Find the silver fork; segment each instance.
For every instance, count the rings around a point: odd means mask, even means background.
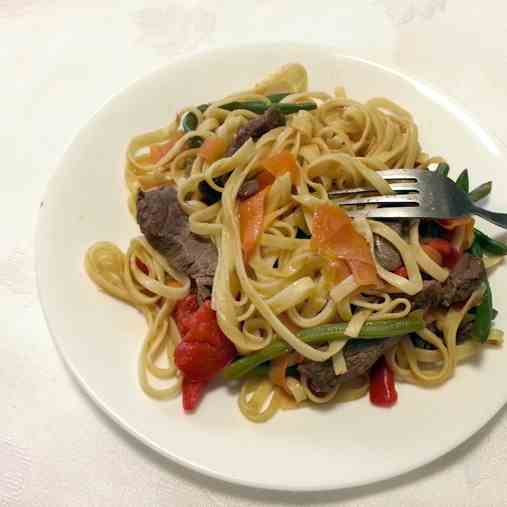
[[[499,226],[507,229],[507,214],[488,211],[475,205],[469,198],[467,194],[462,190],[450,179],[433,171],[412,169],[403,169],[399,170],[387,170],[378,172],[390,185],[395,194],[387,195],[361,196],[360,194],[376,192],[372,187],[364,187],[328,192],[329,199],[344,198],[335,200],[341,206],[358,206],[374,204],[378,206],[360,210],[346,210],[350,216],[366,216],[370,218],[422,218],[445,219],[457,218],[472,214],[477,215]]]

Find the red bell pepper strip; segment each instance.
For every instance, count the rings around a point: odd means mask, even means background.
[[[434,238],[424,243],[438,252],[442,255],[442,262],[445,267],[452,269],[460,258],[462,253],[458,250],[448,241],[444,239],[440,238]]]
[[[389,407],[395,404],[398,398],[397,392],[395,386],[393,372],[390,370],[384,357],[383,356],[372,366],[370,373],[370,400],[372,404],[383,407]]]
[[[184,378],[182,384],[182,389],[183,407],[186,412],[193,411],[196,407],[203,395],[206,387],[207,386],[207,382],[190,381]]]

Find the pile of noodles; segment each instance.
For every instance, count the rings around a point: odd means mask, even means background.
[[[306,70],[299,63],[285,66],[252,88],[211,103],[203,114],[195,105],[181,111],[168,126],[133,138],[128,146],[125,177],[129,194],[128,207],[135,216],[136,192],[170,184],[176,186],[180,205],[188,215],[191,230],[215,243],[219,260],[212,289],[212,305],[217,313],[219,326],[243,356],[267,346],[277,335],[304,357],[319,362],[332,358],[336,373],[345,367],[342,352],[346,341],[336,341],[318,349],[302,342],[294,331],[340,320],[348,322],[347,336],[356,337],[367,320],[404,318],[411,310],[410,297],[422,289],[421,270],[440,282],[448,277],[448,270],[435,263],[420,246],[417,221],[412,223],[406,239],[381,222],[359,218],[354,220],[355,229],[369,242],[383,288],[362,290],[351,276],[335,286],[330,282],[325,261],[310,248],[310,240],[297,238],[298,228],[311,235],[314,208],[327,201],[329,190],[368,185],[387,195],[392,190],[376,171],[392,168],[423,168],[442,159],[428,157],[420,148],[417,127],[410,113],[386,98],[374,98],[362,104],[347,97],[343,88],[337,87],[332,95],[319,91],[309,91]],[[86,252],[85,265],[90,278],[107,293],[134,306],[144,314],[148,328],[139,357],[139,380],[145,393],[160,400],[176,396],[180,391],[181,378],[172,358],[180,336],[171,314],[176,302],[191,292],[189,277],[177,271],[141,237],[132,240],[126,254],[110,242],[97,242]],[[430,351],[414,347],[410,339],[403,339],[386,356],[398,379],[424,386],[441,384],[452,376],[457,362],[477,353],[481,345],[472,342],[456,345],[456,332],[467,311],[481,299],[481,288],[473,294],[463,308],[433,316],[443,338],[424,328],[418,335],[436,348]],[[232,156],[207,164],[187,142],[197,133],[202,138],[218,135],[230,143],[238,129],[257,115],[247,110],[226,111],[219,106],[232,101],[267,101],[267,93],[290,92],[282,103],[314,101],[319,107],[287,116],[287,125],[267,132],[256,143],[250,139]],[[254,254],[246,265],[240,242],[237,193],[242,183],[260,170],[260,160],[287,149],[297,158],[301,177],[295,186],[288,174],[276,178],[266,197],[264,231]],[[266,421],[280,408],[293,408],[307,402],[348,401],[362,396],[369,390],[367,377],[339,386],[325,398],[319,398],[308,388],[306,380],[288,377],[287,391],[272,384],[269,378],[249,377],[242,387],[239,403],[242,413],[253,421]],[[384,237],[400,252],[408,273],[408,279],[387,271],[376,261],[372,238],[374,233]],[[184,134],[156,164],[149,163],[148,146],[174,138],[184,114],[191,111],[199,121],[195,132]],[[204,180],[221,194],[221,201],[207,206],[200,198],[197,185]],[[226,187],[219,187],[214,179],[228,173]],[[467,240],[464,233],[454,235],[459,244]],[[136,260],[148,267],[147,275]]]

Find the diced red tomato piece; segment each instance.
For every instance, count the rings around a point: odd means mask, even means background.
[[[182,385],[183,408],[187,412],[193,411],[203,396],[205,389],[207,385],[207,382],[202,382],[190,381],[184,378]]]
[[[231,358],[226,352],[205,342],[191,342],[184,340],[177,345],[175,352],[175,363],[179,370],[184,374],[184,378],[193,381],[208,381],[213,377],[230,362]]]
[[[199,308],[199,304],[195,295],[189,295],[177,302],[174,311],[174,316],[176,323],[181,335],[184,336],[190,329],[192,325],[192,320],[193,316]]]
[[[372,366],[370,373],[370,401],[375,405],[383,407],[389,407],[395,404],[398,398],[394,380],[394,375],[388,366],[384,357],[383,356]]]
[[[232,343],[221,330],[218,325],[215,312],[211,307],[210,301],[205,301],[199,308],[196,296],[189,296],[177,304],[175,311],[175,318],[180,331],[183,335],[183,339],[176,347],[174,357],[176,366],[183,374],[183,404],[186,411],[193,410],[204,392],[206,383],[222,370],[236,355],[236,349]]]

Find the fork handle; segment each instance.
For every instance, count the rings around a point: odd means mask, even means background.
[[[501,213],[489,211],[482,208],[476,206],[472,206],[471,213],[480,216],[488,221],[493,223],[507,230],[507,213]]]

